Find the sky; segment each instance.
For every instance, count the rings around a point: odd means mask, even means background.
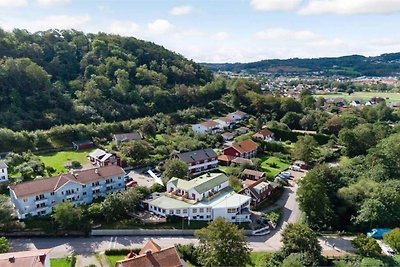
[[[61,29],[75,29],[91,33],[104,32],[134,37],[154,42],[196,61],[217,63],[228,62],[250,62],[264,59],[307,58],[339,56],[357,54],[371,56],[393,52],[400,52],[400,0],[187,0],[36,0],[0,0],[0,27],[4,29],[23,28],[32,32],[54,28]]]

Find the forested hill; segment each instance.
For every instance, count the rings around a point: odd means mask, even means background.
[[[250,63],[226,63],[216,64],[204,63],[203,65],[215,71],[228,71],[239,72],[243,70],[251,73],[258,72],[265,72],[283,74],[303,74],[313,72],[321,72],[326,75],[332,75],[336,74],[346,76],[381,76],[400,75],[400,53],[392,53],[390,54],[384,54],[374,57],[368,57],[357,55],[339,57],[325,58],[319,58],[303,59],[297,58],[282,60],[274,59],[270,60],[266,60]]]
[[[54,125],[80,122],[85,123],[107,121],[118,121],[163,112],[171,112],[194,105],[203,105],[213,99],[218,98],[224,89],[224,84],[219,81],[212,81],[212,73],[198,64],[151,42],[147,42],[131,37],[123,37],[101,33],[97,34],[86,34],[73,30],[51,30],[33,33],[18,29],[11,32],[6,32],[0,28],[0,126],[18,130],[46,129]]]

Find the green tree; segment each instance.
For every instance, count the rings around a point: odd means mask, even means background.
[[[363,234],[361,234],[351,241],[352,245],[357,249],[359,254],[363,256],[371,257],[379,256],[382,252],[381,248],[376,240]]]
[[[384,234],[383,239],[387,245],[388,244],[396,253],[400,253],[400,228],[395,228],[389,232]]]
[[[166,161],[164,165],[165,170],[164,171],[164,177],[169,180],[173,177],[175,177],[183,179],[187,179],[188,174],[189,172],[188,165],[184,162],[180,160],[176,159],[170,159]]]
[[[243,229],[239,229],[236,225],[225,221],[221,216],[213,221],[205,228],[198,230],[196,230],[195,235],[200,241],[198,248],[199,263],[200,262],[202,266],[244,266],[248,263],[250,263],[249,249],[247,245]]]
[[[14,211],[13,206],[9,198],[4,195],[0,195],[0,231],[6,231],[16,227],[16,222],[13,216]]]
[[[321,261],[321,254],[322,248],[319,243],[317,236],[315,232],[305,225],[297,223],[296,224],[288,223],[284,229],[282,235],[282,241],[283,245],[282,250],[283,255],[286,257],[293,253],[308,253],[314,264],[318,265]]]
[[[152,137],[157,133],[157,129],[155,121],[151,119],[147,118],[143,120],[143,125],[142,123],[141,129],[144,135]]]
[[[294,254],[291,254],[287,257],[286,257],[282,263],[281,267],[302,267],[306,266],[302,263],[301,257],[302,256],[297,253],[292,253]]]
[[[374,258],[369,258],[367,257],[362,259],[359,265],[359,267],[383,267],[387,266],[381,260]]]
[[[0,255],[1,253],[5,253],[9,252],[10,246],[8,240],[4,237],[0,237]]]
[[[129,159],[135,163],[143,163],[145,159],[147,159],[149,156],[151,149],[151,147],[149,143],[143,140],[139,140],[141,141],[132,141],[123,143],[123,144],[120,149],[120,152],[124,157]]]
[[[70,202],[65,202],[55,205],[54,208],[53,217],[55,221],[62,229],[69,230],[79,230],[83,229],[82,227],[85,223],[84,213],[82,208],[80,206],[74,207],[72,203]]]
[[[120,196],[120,193],[110,193],[112,194],[108,194],[101,204],[101,210],[107,222],[114,221],[115,221],[122,218],[126,215],[126,209],[125,205]]]
[[[298,160],[302,160],[309,163],[310,162],[314,159],[316,152],[318,144],[315,140],[313,136],[309,135],[304,135],[306,136],[300,136],[294,146],[292,153],[293,158]]]

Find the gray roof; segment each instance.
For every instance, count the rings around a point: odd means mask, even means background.
[[[182,161],[187,162],[185,163],[190,163],[194,162],[201,161],[211,158],[215,158],[218,156],[212,148],[208,148],[206,149],[198,150],[194,151],[177,154],[177,157]]]
[[[221,173],[210,173],[208,174],[204,174],[200,176],[189,181],[188,181],[174,177],[169,182],[174,184],[177,188],[187,191],[191,189],[195,189],[199,194],[201,194],[229,180],[227,176],[225,174]]]
[[[0,169],[4,169],[8,167],[4,162],[5,161],[0,160]]]
[[[140,140],[142,139],[142,135],[138,132],[133,132],[131,133],[115,134],[114,137],[117,141],[125,141],[136,140]]]

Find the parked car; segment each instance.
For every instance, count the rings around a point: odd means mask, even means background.
[[[259,236],[266,235],[270,233],[269,226],[268,226],[252,231],[252,235]]]
[[[279,174],[276,176],[282,179],[286,180],[290,177],[284,175],[280,173],[281,174]]]
[[[288,171],[284,171],[280,173],[280,174],[289,178],[291,177],[291,173]]]
[[[373,229],[369,232],[367,234],[368,237],[371,237],[377,239],[382,239],[384,234],[387,232],[391,231],[391,229],[389,228],[375,228]]]
[[[289,168],[294,171],[301,172],[302,170],[300,166],[295,165],[291,165]]]

